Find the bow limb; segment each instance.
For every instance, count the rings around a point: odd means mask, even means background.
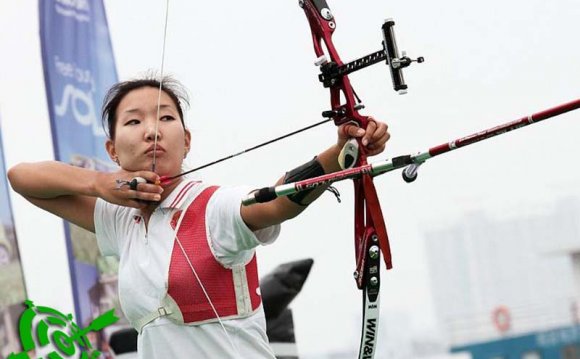
[[[310,26],[313,41],[314,51],[317,57],[316,65],[320,66],[323,73],[326,71],[332,71],[344,64],[339,55],[332,40],[332,36],[336,28],[336,24],[333,16],[325,0],[305,0],[299,2],[305,13]],[[366,128],[367,118],[358,113],[358,103],[355,98],[355,93],[346,74],[336,78],[332,78],[324,86],[330,88],[331,102],[332,113],[329,113],[337,126],[350,121],[354,121],[361,127]],[[341,95],[344,97],[345,103],[341,104]]]

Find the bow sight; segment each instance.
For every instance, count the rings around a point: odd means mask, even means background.
[[[321,73],[318,78],[325,88],[334,87],[342,77],[354,72],[385,60],[390,71],[394,90],[401,94],[405,94],[408,87],[404,79],[403,73],[402,69],[409,66],[414,62],[420,63],[424,62],[424,58],[420,57],[413,59],[407,56],[405,51],[402,51],[402,56],[399,55],[394,29],[395,21],[390,18],[385,20],[382,26],[383,39],[382,43],[383,49],[370,54],[345,64],[340,64],[335,61],[328,61],[326,55],[322,55],[316,60],[315,64],[320,67]],[[336,27],[332,13],[325,0],[312,0],[311,3],[322,18],[327,21],[328,31],[332,32]],[[321,52],[320,44],[315,40],[315,49]],[[311,27],[314,31],[313,17],[309,16]],[[305,5],[304,0],[300,0],[299,4],[303,9]],[[326,112],[325,117],[330,117],[332,113]],[[356,98],[360,104],[360,99]],[[320,26],[321,22],[316,25]]]
[[[386,62],[390,69],[394,90],[401,94],[405,94],[407,90],[407,86],[404,79],[402,69],[411,65],[412,62],[422,63],[425,59],[421,56],[414,60],[406,56],[406,52],[402,50],[402,57],[399,57],[399,55],[394,30],[395,22],[390,18],[385,20],[384,24],[382,25],[383,39],[384,37],[383,46],[383,53],[386,58]]]

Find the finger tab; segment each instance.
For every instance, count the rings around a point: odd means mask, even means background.
[[[129,183],[130,189],[135,190],[137,190],[137,187],[139,183],[145,183],[147,182],[144,178],[140,177],[134,177]]]

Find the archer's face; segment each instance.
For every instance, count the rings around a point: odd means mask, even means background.
[[[177,108],[172,100],[165,92],[161,91],[159,118],[157,114],[159,88],[143,87],[129,92],[120,102],[116,111],[117,117],[115,128],[115,139],[107,141],[107,150],[112,158],[117,157],[121,167],[128,171],[151,170],[154,156],[156,160],[156,172],[161,176],[166,175],[170,176],[180,173],[183,160],[190,147],[190,134],[182,125]],[[155,137],[157,133],[157,143],[155,146]]]

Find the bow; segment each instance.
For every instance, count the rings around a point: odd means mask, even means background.
[[[321,71],[319,79],[330,91],[331,109],[323,112],[323,116],[333,119],[337,126],[347,123],[353,123],[364,129],[372,119],[358,112],[364,107],[349,81],[348,74],[384,60],[389,64],[394,89],[400,93],[405,93],[407,89],[401,69],[410,65],[414,61],[423,63],[423,58],[412,60],[405,56],[399,58],[393,30],[394,21],[390,19],[385,21],[382,27],[383,35],[383,49],[348,63],[343,63],[332,41],[332,36],[337,24],[326,0],[300,0],[299,5],[304,11],[310,26],[315,53],[317,57],[315,64],[319,66]],[[392,269],[391,254],[388,235],[381,208],[371,174],[367,172],[354,178],[355,228],[354,234],[356,267],[354,277],[357,285],[363,294],[363,319],[361,340],[358,358],[373,358],[376,349],[380,299],[380,262],[381,252],[387,269]],[[344,167],[363,167],[368,165],[366,151],[359,138],[347,144],[343,150],[344,158],[340,159]],[[324,48],[329,57],[325,55]]]

